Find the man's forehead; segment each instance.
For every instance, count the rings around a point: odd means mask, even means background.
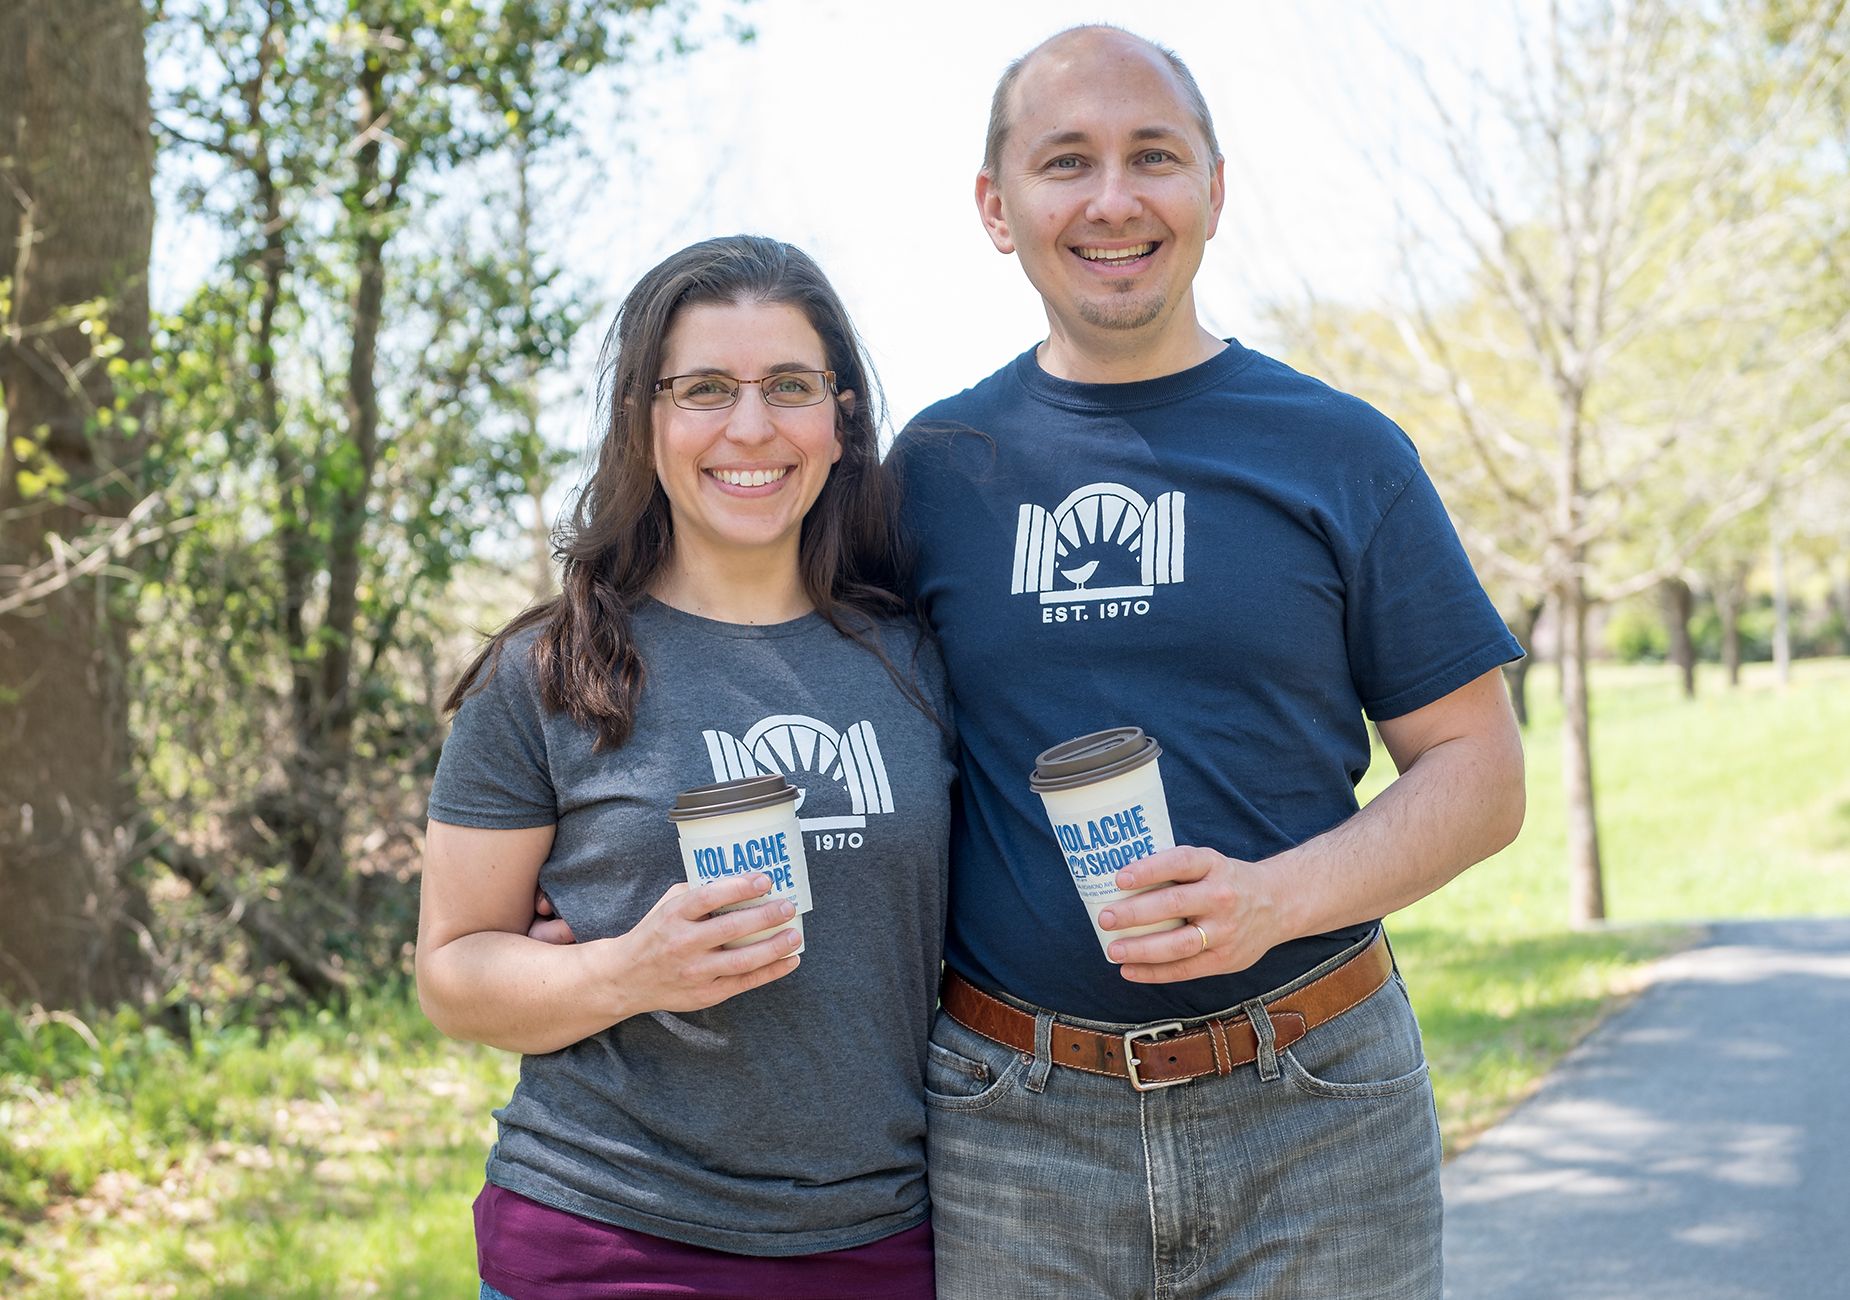
[[[1084,29],[1063,34],[1030,53],[1011,92],[1010,118],[1030,147],[1085,141],[1098,126],[1094,119],[1103,114],[1131,113],[1140,120],[1132,133],[1135,140],[1185,137],[1194,118],[1176,76],[1160,52],[1135,37],[1119,32]]]

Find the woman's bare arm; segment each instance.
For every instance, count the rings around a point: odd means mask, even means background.
[[[554,827],[490,831],[431,821],[427,833],[416,964],[420,1004],[435,1026],[450,1036],[533,1055],[562,1049],[633,1015],[654,1010],[695,1011],[780,977],[796,968],[796,936],[788,931],[743,948],[724,951],[719,945],[775,924],[789,904],[773,904],[710,917],[713,909],[764,894],[770,883],[763,875],[735,877],[691,891],[684,883],[670,888],[635,928],[617,937],[561,946],[527,938],[539,872],[551,849]]]

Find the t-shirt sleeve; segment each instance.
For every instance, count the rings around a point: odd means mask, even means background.
[[[1495,667],[1521,657],[1523,653],[1481,586],[1434,486],[1422,468],[1416,468],[1363,549],[1347,587],[1347,637],[1352,678],[1368,716],[1377,721],[1402,716],[1439,699]]]
[[[440,757],[428,805],[429,818],[456,825],[489,829],[521,829],[551,825],[559,819],[549,763],[541,707],[527,661],[527,644],[503,645],[489,680],[466,698],[458,710]]]

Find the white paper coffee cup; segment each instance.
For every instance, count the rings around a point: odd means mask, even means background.
[[[677,827],[686,878],[691,888],[742,875],[762,872],[771,878],[773,888],[767,895],[717,909],[719,913],[786,900],[796,902],[797,913],[789,919],[721,945],[729,950],[753,943],[790,928],[803,940],[802,914],[813,909],[801,828],[794,812],[799,791],[782,776],[770,774],[682,790],[668,816]]]
[[[1117,872],[1137,860],[1176,846],[1158,763],[1161,747],[1138,727],[1125,727],[1090,733],[1050,748],[1039,755],[1029,785],[1042,798],[1063,859],[1093,925],[1102,952],[1116,939],[1175,929],[1184,924],[1180,917],[1108,932],[1099,927],[1098,913],[1113,904],[1153,887],[1125,892],[1113,883]]]

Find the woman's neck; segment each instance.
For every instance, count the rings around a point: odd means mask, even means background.
[[[769,625],[793,620],[811,612],[814,607],[799,574],[795,550],[779,556],[690,554],[677,546],[650,591],[655,598],[676,609],[717,621],[747,625]]]

